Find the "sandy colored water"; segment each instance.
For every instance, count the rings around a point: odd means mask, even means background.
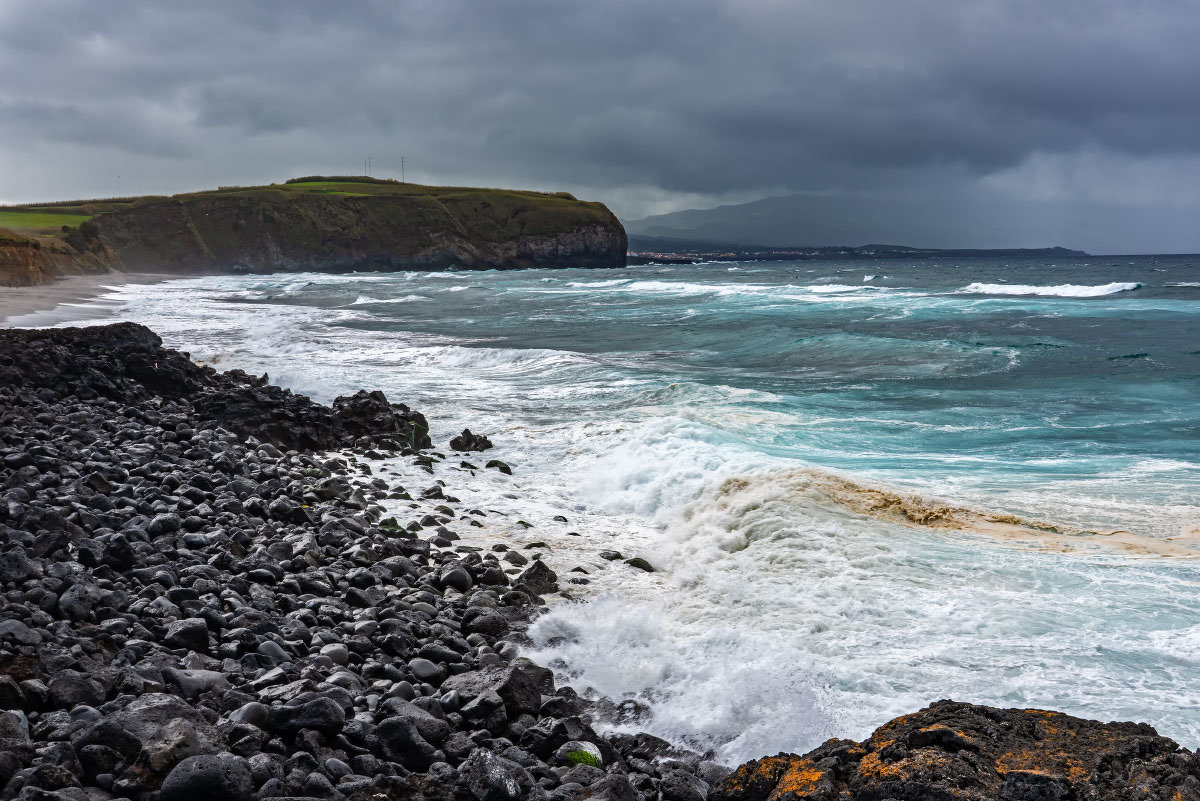
[[[109,310],[106,305],[92,303],[98,298],[121,285],[154,283],[174,277],[160,274],[112,272],[104,275],[64,277],[50,284],[28,287],[0,288],[0,327],[8,328],[45,327],[69,320],[83,320],[106,316]]]

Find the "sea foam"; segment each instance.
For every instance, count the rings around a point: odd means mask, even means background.
[[[958,291],[962,293],[1021,296],[1048,296],[1077,298],[1100,297],[1139,289],[1144,285],[1137,282],[1114,282],[1102,285],[1081,285],[1067,284],[1051,286],[995,284],[975,282]]]

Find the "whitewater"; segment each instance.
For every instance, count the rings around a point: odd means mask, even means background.
[[[24,324],[126,319],[148,324],[170,345],[219,368],[242,368],[319,399],[375,387],[427,414],[440,447],[464,426],[489,434],[514,476],[483,470],[470,482],[445,474],[458,496],[490,513],[484,528],[459,532],[469,543],[530,547],[557,570],[569,595],[535,623],[529,657],[551,666],[580,691],[645,702],[653,715],[633,727],[706,749],[730,763],[781,751],[803,752],[832,736],[860,738],[888,719],[943,698],[1002,706],[1051,708],[1084,717],[1146,721],[1190,748],[1200,741],[1200,362],[1200,263],[1181,256],[1043,261],[950,260],[717,263],[594,270],[211,277],[116,288],[88,306],[63,309]],[[399,461],[376,466],[411,487],[430,480]],[[600,556],[604,550],[646,558],[657,570],[648,574]]]

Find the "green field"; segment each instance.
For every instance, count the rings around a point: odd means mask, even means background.
[[[91,219],[92,215],[48,212],[47,211],[22,209],[23,210],[0,210],[0,227],[8,228],[14,231],[28,233],[56,233],[61,231],[62,226],[77,226],[81,223]]]

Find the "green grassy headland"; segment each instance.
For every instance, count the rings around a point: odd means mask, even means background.
[[[308,176],[265,186],[231,186],[170,196],[119,197],[34,203],[0,207],[0,227],[113,269],[174,272],[383,269],[422,267],[623,266],[626,236],[619,222],[602,203],[579,201],[570,194],[520,190],[423,185],[359,176]]]

